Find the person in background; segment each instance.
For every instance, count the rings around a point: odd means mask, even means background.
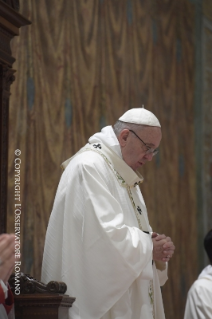
[[[207,234],[204,239],[204,247],[208,256],[210,263],[208,266],[203,269],[198,278],[193,284],[190,289],[188,293],[186,305],[185,310],[184,319],[212,319],[212,228]]]
[[[9,287],[8,280],[14,268],[15,260],[15,235],[13,234],[1,234],[0,237],[0,319],[14,318],[14,313],[13,309],[14,301],[13,294]]]

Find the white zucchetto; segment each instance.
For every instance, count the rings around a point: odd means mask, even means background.
[[[151,112],[143,108],[133,108],[124,113],[119,119],[120,121],[124,122],[137,124],[142,125],[152,126],[161,127],[160,123],[156,116]]]

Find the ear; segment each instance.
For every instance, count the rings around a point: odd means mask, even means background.
[[[129,130],[127,129],[123,129],[119,135],[118,138],[119,142],[121,147],[124,147],[127,143],[129,135]]]

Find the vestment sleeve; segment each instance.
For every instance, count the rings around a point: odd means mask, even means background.
[[[159,281],[160,286],[163,286],[167,280],[168,279],[167,272],[168,268],[168,264],[167,262],[155,261],[157,271],[158,275]]]

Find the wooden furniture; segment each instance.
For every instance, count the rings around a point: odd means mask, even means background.
[[[0,233],[6,232],[7,212],[7,173],[8,151],[8,126],[9,106],[10,86],[15,78],[14,76],[15,70],[12,69],[12,65],[15,60],[11,55],[10,42],[13,37],[19,35],[19,28],[26,25],[29,25],[31,22],[24,17],[18,13],[19,5],[19,0],[0,0]]]
[[[15,296],[15,318],[18,319],[58,319],[59,310],[59,306],[65,308],[66,308],[66,313],[68,313],[68,308],[73,304],[73,298],[68,296],[48,294],[44,295],[34,294],[36,295],[30,295],[29,294],[25,295]]]
[[[15,278],[15,274],[12,274],[9,281],[12,290],[14,294],[15,302],[15,319],[58,319],[59,307],[62,308],[63,314],[68,312],[69,306],[70,308],[75,300],[76,299],[65,294],[67,287],[65,283],[61,282],[51,281],[46,285],[38,281],[32,277],[28,275],[21,273],[20,276]]]

